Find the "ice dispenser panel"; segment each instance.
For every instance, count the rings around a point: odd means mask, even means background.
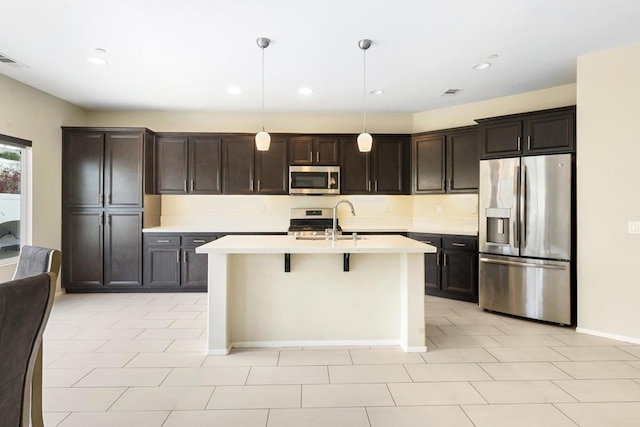
[[[486,229],[487,243],[502,245],[509,245],[510,237],[510,227],[509,227],[511,215],[511,209],[507,208],[488,208],[484,211],[487,219],[486,223],[487,231]]]

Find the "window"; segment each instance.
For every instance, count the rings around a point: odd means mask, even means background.
[[[27,233],[27,219],[30,215],[28,211],[27,182],[28,162],[32,142],[0,134],[0,262],[9,258],[17,257],[20,251],[20,247],[28,242]]]

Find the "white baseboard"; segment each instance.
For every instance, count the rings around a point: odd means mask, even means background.
[[[229,354],[231,350],[232,347],[230,346],[226,349],[219,350],[207,349],[206,354],[209,356],[225,356]]]
[[[631,343],[636,344],[640,344],[640,338],[635,338],[614,334],[591,330],[583,328],[577,327],[575,332],[611,339]]]
[[[255,341],[233,342],[230,346],[239,348],[254,347],[333,347],[364,346],[398,346],[401,344],[396,340],[307,340],[301,341]]]

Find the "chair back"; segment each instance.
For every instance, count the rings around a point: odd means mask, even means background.
[[[53,249],[26,245],[21,248],[18,265],[13,275],[13,279],[19,279],[47,272],[52,272],[57,276],[60,269],[61,255],[60,251]]]
[[[1,425],[29,427],[31,409],[31,388],[33,372],[44,329],[50,311],[55,290],[56,276],[52,273],[44,273],[11,281],[0,284],[0,403]]]

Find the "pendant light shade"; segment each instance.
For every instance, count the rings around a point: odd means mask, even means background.
[[[262,96],[262,131],[258,132],[255,137],[256,147],[257,151],[268,151],[270,146],[271,136],[264,130],[264,50],[268,47],[270,43],[270,39],[261,37],[256,40],[258,47],[260,47],[262,51],[262,88],[261,92]]]
[[[255,141],[257,150],[260,151],[268,151],[270,146],[271,137],[269,133],[263,130],[263,131],[258,132],[255,137]]]
[[[372,148],[373,139],[371,135],[366,132],[362,132],[364,133],[359,134],[357,138],[357,142],[359,151],[362,152],[370,152]]]
[[[363,132],[358,136],[357,140],[358,148],[360,152],[370,152],[372,148],[373,139],[371,135],[366,131],[366,50],[371,46],[372,42],[368,39],[363,39],[358,41],[358,46],[363,52]]]

